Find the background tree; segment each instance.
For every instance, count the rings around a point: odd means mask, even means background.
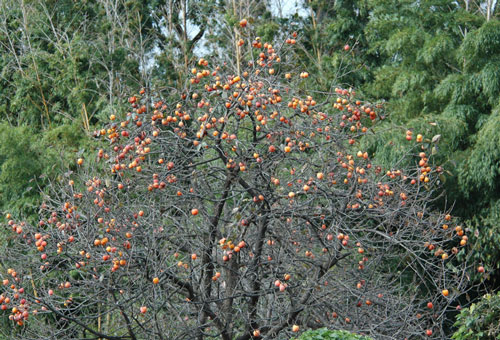
[[[383,61],[380,67],[374,69],[374,80],[364,85],[365,93],[387,102],[387,109],[391,111],[390,123],[403,124],[436,138],[440,152],[437,156],[446,169],[441,179],[447,192],[447,197],[454,202],[455,209],[473,230],[478,242],[476,256],[486,262],[489,270],[498,269],[496,245],[499,210],[496,182],[500,160],[497,152],[492,149],[499,136],[492,128],[498,125],[498,97],[500,89],[496,76],[498,72],[498,14],[487,16],[483,10],[487,4],[483,2],[480,7],[468,2],[423,1],[416,4],[412,1],[404,2],[374,2],[372,17],[365,30],[369,43]],[[368,141],[371,145],[368,149],[374,153],[378,161],[388,165],[399,157],[394,151],[404,149],[405,142],[403,138],[394,138],[392,132],[381,125],[378,136]],[[396,147],[386,148],[387,144],[395,144]],[[498,283],[490,283],[494,288]]]
[[[290,37],[275,46],[255,38],[238,75],[236,69],[199,59],[186,90],[153,97],[145,91],[128,99],[132,109],[128,114],[111,114],[109,126],[98,133],[109,143],[92,159],[78,159],[79,172],[67,173],[52,183],[41,207],[39,224],[17,222],[7,215],[10,237],[2,246],[2,253],[12,261],[2,264],[3,291],[0,306],[15,324],[14,330],[1,329],[20,339],[38,337],[126,339],[158,338],[287,339],[304,328],[339,327],[384,339],[427,336],[442,339],[448,336],[446,312],[457,308],[457,300],[468,288],[466,254],[457,262],[457,256],[466,252],[467,236],[448,214],[432,210],[434,187],[442,170],[433,163],[430,147],[419,134],[408,153],[401,155],[401,162],[384,169],[372,163],[367,152],[360,151],[359,137],[372,133],[372,126],[383,112],[381,108],[357,98],[354,90],[336,89],[335,93],[316,94],[300,89],[308,80],[307,70],[296,70],[285,53],[296,37]],[[412,132],[404,129],[400,132],[412,141]],[[398,169],[399,163],[413,165]]]
[[[162,86],[172,86],[178,89],[182,89],[186,85],[182,82],[190,71],[188,67],[194,60],[194,56],[195,48],[200,46],[206,37],[209,30],[215,22],[214,18],[222,6],[218,1],[204,1],[171,0],[156,2],[151,13],[155,28],[155,36],[157,44],[157,49],[152,56],[154,59],[154,69],[153,73],[156,81],[155,87]]]
[[[308,15],[297,18],[299,23],[301,35],[305,36],[302,40],[303,46],[299,51],[302,67],[309,65],[310,73],[319,75],[315,79],[318,83],[319,88],[331,87],[333,89],[338,83],[346,87],[352,86],[361,87],[371,74],[370,69],[376,60],[369,51],[364,30],[369,20],[369,1],[358,1],[344,0],[338,1],[308,0],[303,2],[305,11]],[[343,56],[347,50],[351,53],[351,58],[347,59]]]
[[[494,1],[463,1],[452,3],[445,1],[378,1],[354,2],[338,1],[326,3],[319,1],[304,2],[304,6],[314,12],[304,19],[300,32],[310,38],[303,44],[310,47],[307,51],[315,50],[315,35],[321,37],[317,46],[340,42],[333,37],[342,37],[340,41],[359,41],[351,51],[354,57],[344,65],[345,77],[340,77],[339,63],[319,71],[315,66],[309,73],[326,85],[333,79],[340,79],[347,86],[355,85],[364,97],[383,102],[390,114],[385,123],[378,125],[376,138],[364,138],[363,145],[379,163],[387,166],[397,160],[408,146],[404,136],[393,134],[393,124],[406,126],[427,136],[429,144],[435,135],[437,158],[446,170],[441,178],[448,202],[454,202],[453,211],[462,217],[466,226],[472,230],[473,242],[477,243],[475,256],[483,261],[489,273],[486,277],[492,279],[488,284],[494,290],[497,285],[498,253],[496,249],[499,209],[496,182],[499,159],[493,147],[498,139],[496,134],[498,104],[497,57],[498,7]],[[317,59],[310,53],[303,53],[300,59],[308,64],[317,65]],[[338,49],[321,49],[320,57],[326,61],[333,52],[339,54]],[[339,34],[346,23],[357,23],[354,28]],[[313,24],[313,17],[323,18]],[[441,207],[445,200],[436,201]]]
[[[0,51],[1,55],[0,96],[0,118],[2,122],[0,161],[0,208],[32,214],[40,203],[38,190],[27,190],[38,183],[27,183],[43,174],[48,177],[55,174],[50,170],[55,164],[68,163],[68,159],[74,157],[74,152],[83,151],[93,125],[119,108],[126,94],[149,82],[146,70],[146,55],[151,47],[150,30],[152,26],[147,1],[99,1],[95,2],[53,1],[36,2],[1,0],[0,5]],[[22,172],[24,180],[16,180]],[[43,179],[37,184],[43,186]],[[13,155],[21,155],[18,159]]]

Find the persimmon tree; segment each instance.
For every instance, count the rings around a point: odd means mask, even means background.
[[[407,137],[409,147],[401,152],[401,160],[413,160],[413,167],[383,169],[370,161],[371,154],[359,149],[360,141],[385,114],[383,107],[362,101],[352,89],[337,88],[333,94],[307,91],[308,70],[296,70],[285,52],[294,46],[295,36],[276,46],[257,40],[241,40],[242,52],[241,74],[225,64],[199,59],[183,92],[157,93],[143,91],[129,98],[131,112],[111,117],[109,125],[96,133],[103,146],[93,159],[77,159],[77,171],[64,173],[47,190],[38,225],[30,225],[7,215],[7,226],[12,231],[2,245],[0,308],[11,321],[13,329],[1,328],[20,339],[51,338],[136,339],[287,339],[305,329],[325,327],[347,329],[379,339],[447,338],[447,312],[457,309],[457,300],[468,288],[465,232],[446,212],[432,211],[429,207],[436,198],[436,184],[442,169],[432,163],[431,142],[416,133],[397,126],[393,132]]]

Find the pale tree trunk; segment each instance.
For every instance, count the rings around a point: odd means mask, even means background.
[[[317,58],[318,66],[319,70],[321,70],[321,53],[320,51],[321,49],[317,44],[313,43],[313,47],[314,53],[315,54]],[[316,33],[318,32],[316,16],[316,14],[313,9],[311,5],[310,7],[310,11],[312,22],[313,28]],[[311,0],[309,0],[309,4],[311,4]]]
[[[184,66],[186,74],[187,74],[188,70],[188,47],[187,26],[187,2],[188,1],[184,0],[180,3],[182,3],[183,26],[183,33],[182,40],[183,38],[184,59]]]
[[[108,35],[108,54],[111,55],[114,53],[115,49],[114,33],[116,29],[116,27],[113,12],[113,4],[109,1],[104,1],[103,6],[105,7],[106,15],[107,19],[111,22],[112,28]],[[107,83],[108,91],[108,104],[113,108],[114,97],[113,99],[114,79],[114,72],[112,64],[111,67],[107,68],[108,76],[108,85]]]
[[[486,9],[486,20],[489,21],[494,17],[496,8],[498,3],[498,0],[487,0]]]
[[[42,101],[44,112],[46,116],[49,129],[51,124],[49,113],[48,104],[45,98],[44,92],[41,84],[41,80],[37,62],[35,60],[31,43],[28,27],[28,23],[27,18],[29,14],[27,11],[24,0],[21,3],[23,19],[23,28],[29,50],[33,64],[33,67],[36,75],[37,81],[37,85],[39,89]],[[41,121],[43,127],[43,115],[41,115]]]
[[[238,27],[234,27],[235,40],[236,56],[237,75],[240,76],[240,66],[241,60],[240,62],[241,57],[240,52],[241,54],[239,43],[240,35]],[[239,11],[237,10],[236,1],[232,0],[233,11],[233,15],[237,18],[238,21],[241,20]]]

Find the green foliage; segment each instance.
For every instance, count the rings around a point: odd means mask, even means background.
[[[500,50],[500,21],[496,20],[492,20],[485,23],[478,29],[469,33],[464,40],[460,48],[460,56],[464,58],[464,67],[467,72],[481,69],[486,64],[493,59],[497,59],[498,61]]]
[[[498,268],[497,247],[494,238],[485,235],[495,234],[498,223],[492,216],[497,216],[500,197],[500,155],[498,149],[500,142],[499,98],[500,94],[500,21],[495,19],[487,21],[471,7],[467,9],[459,2],[451,3],[442,0],[413,1],[374,0],[369,2],[372,15],[363,32],[370,52],[378,57],[377,66],[372,69],[372,78],[362,86],[365,93],[385,102],[386,109],[390,113],[388,122],[408,126],[428,139],[440,134],[440,141],[434,145],[423,142],[424,151],[433,152],[434,148],[440,151],[438,161],[446,167],[442,177],[447,194],[447,202],[453,204],[455,214],[463,218],[470,227],[479,231],[477,249],[491,249],[476,253],[477,258],[487,263],[490,268]],[[365,138],[364,145],[381,163],[391,164],[399,152],[407,150],[403,131],[391,131],[388,127],[380,126],[376,135]]]
[[[27,127],[14,128],[4,123],[0,125],[0,195],[2,198],[2,210],[7,209],[17,211],[27,208],[33,211],[38,200],[38,193],[36,185],[33,181],[41,175],[45,167],[41,155],[43,151],[35,147],[36,140]]]
[[[422,61],[426,64],[430,66],[442,60],[450,60],[453,58],[455,46],[455,43],[452,37],[448,34],[442,31],[441,34],[431,37],[427,38],[424,43],[422,48],[418,51],[417,60]]]
[[[88,141],[80,126],[80,121],[70,125],[63,125],[41,134],[26,126],[13,127],[5,123],[0,123],[0,198],[0,210],[29,215],[36,212],[41,200],[39,191],[56,173],[60,172],[64,165],[74,160],[76,152],[82,152]]]
[[[342,330],[330,330],[326,328],[323,328],[315,330],[309,330],[303,333],[300,337],[294,340],[372,340],[369,337],[355,334]]]
[[[471,239],[474,245],[474,255],[477,261],[482,261],[485,265],[486,271],[492,273],[496,270],[500,269],[500,264],[498,260],[500,257],[500,249],[497,244],[500,244],[500,224],[497,222],[500,221],[500,200],[496,199],[492,199],[488,200],[488,196],[486,194],[485,197],[482,201],[484,205],[481,212],[467,221],[467,226],[473,231]],[[482,279],[491,279],[490,274],[486,274]]]
[[[347,86],[358,85],[365,82],[369,76],[368,70],[375,60],[367,49],[367,41],[362,33],[369,19],[369,1],[355,1],[351,0],[335,1],[316,0],[304,2],[304,5],[311,16],[299,20],[301,30],[300,42],[303,46],[302,53],[299,53],[297,59],[300,63],[301,68],[315,75],[314,79],[317,84],[318,89],[323,89],[341,84]],[[349,51],[344,50],[344,45],[349,45]]]
[[[86,2],[76,4],[70,1],[33,3],[22,8],[19,4],[7,2],[12,6],[1,15],[18,27],[22,34],[15,34],[11,27],[3,27],[8,43],[2,45],[1,53],[4,60],[2,72],[3,86],[0,97],[3,109],[0,116],[16,124],[28,124],[35,128],[45,129],[55,125],[71,123],[75,118],[85,115],[91,120],[103,107],[98,105],[100,96],[108,97],[106,86],[112,93],[118,89],[118,84],[112,84],[109,80],[110,76],[119,77],[123,88],[136,83],[136,79],[132,78],[130,72],[138,69],[138,65],[131,60],[130,50],[135,47],[115,46],[111,41],[125,39],[116,32],[100,31],[101,27],[116,26],[99,5]],[[77,18],[88,17],[92,24],[73,25]],[[124,29],[135,30],[131,21]],[[110,99],[108,105],[114,104]]]
[[[9,0],[0,1],[0,142],[0,209],[27,214],[33,213],[40,200],[39,192],[53,173],[53,169],[74,160],[74,152],[84,149],[92,126],[121,108],[127,95],[136,91],[142,82],[138,77],[140,53],[146,53],[152,46],[146,37],[151,24],[147,11],[148,2],[135,0],[122,2],[112,9],[107,2],[71,1],[21,2]],[[142,34],[145,42],[137,37]]]
[[[459,340],[496,340],[500,339],[500,291],[496,294],[487,294],[481,298],[481,300],[467,308],[463,309],[457,317],[455,325],[458,329],[452,337],[452,339]]]
[[[257,28],[257,34],[265,41],[271,41],[275,40],[275,36],[279,31],[279,27],[278,23],[274,22],[266,22],[268,23],[264,23]]]
[[[493,193],[499,188],[498,183],[498,179],[500,176],[500,147],[500,135],[498,132],[500,125],[500,104],[493,113],[488,117],[483,126],[478,132],[474,146],[468,158],[462,165],[459,177],[461,185],[464,189],[471,188],[475,191],[481,191],[484,193]],[[467,194],[469,192],[464,190]]]

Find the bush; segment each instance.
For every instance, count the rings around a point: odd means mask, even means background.
[[[452,339],[459,340],[496,340],[500,339],[500,291],[496,295],[488,294],[484,295],[479,302],[473,304],[469,307],[462,310],[458,316],[455,326],[460,328],[452,335]]]

